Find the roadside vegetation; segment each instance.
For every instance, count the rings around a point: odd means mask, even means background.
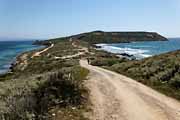
[[[72,57],[74,58],[63,59],[62,57],[76,54],[82,51],[78,46],[72,44],[72,41],[80,46],[88,48],[89,53],[83,55],[89,58],[91,64],[97,66],[112,70],[130,77],[154,88],[168,95],[176,98],[180,100],[180,51],[173,52],[138,61],[118,57],[114,54],[109,53],[104,51],[100,51],[93,48],[93,43],[126,42],[139,40],[141,41],[146,40],[154,40],[157,38],[160,40],[165,40],[167,39],[155,33],[141,33],[137,32],[133,33],[123,33],[95,31],[96,32],[86,33],[69,37],[53,39],[45,41],[37,41],[34,43],[49,46],[54,43],[54,47],[46,51],[39,56],[32,57],[38,50],[30,51],[18,56],[16,63],[12,66],[12,71],[6,74],[0,76],[0,119],[5,120],[60,120],[88,120],[87,116],[90,109],[88,106],[90,104],[88,91],[84,84],[89,71],[79,65],[79,59],[83,56]],[[119,39],[121,35],[123,35],[122,39]],[[125,37],[129,40],[124,41]]]
[[[128,59],[119,57],[116,55],[105,51],[99,50],[94,50],[96,49],[92,50],[95,54],[91,55],[90,57],[90,61],[91,65],[98,66],[107,67],[111,66],[115,64],[129,61]]]
[[[157,90],[167,95],[175,98],[179,100],[180,100],[180,50],[156,56],[155,56],[141,60],[128,60],[120,58],[112,57],[112,55],[105,52],[96,52],[96,56],[92,57],[91,64],[93,65],[100,66],[107,69],[114,71],[121,74],[125,75],[134,79]]]

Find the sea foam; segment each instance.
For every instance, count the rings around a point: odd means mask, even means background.
[[[141,58],[149,57],[152,55],[148,54],[146,54],[150,51],[148,50],[140,49],[136,49],[125,47],[124,48],[113,46],[106,44],[98,44],[96,45],[102,47],[100,49],[113,53],[120,54],[124,53],[135,56],[135,57],[140,59]]]

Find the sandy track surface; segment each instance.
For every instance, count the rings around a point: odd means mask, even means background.
[[[54,47],[54,44],[50,44],[52,45],[46,48],[41,51],[34,53],[31,58],[37,57],[41,55],[43,53],[47,51],[53,47]]]
[[[94,120],[180,120],[180,104],[179,102],[160,93],[148,87],[129,78],[111,71],[103,69],[99,67],[88,65],[86,60],[81,60],[80,62],[81,66],[90,70],[89,80],[87,82],[87,86],[90,90],[90,98],[92,102],[93,106],[93,111],[91,119]]]
[[[84,52],[78,52],[77,54],[64,56],[62,57],[55,57],[55,59],[68,59],[77,57],[84,54]]]
[[[85,47],[80,46],[75,44],[76,43],[72,42],[72,46],[76,48],[78,48],[76,49],[80,51],[77,53],[78,54],[64,56],[62,57],[58,57],[56,56],[53,58],[58,59],[68,59],[78,57],[82,55],[84,55],[84,54],[89,52],[87,48]],[[70,39],[69,41],[71,41]]]

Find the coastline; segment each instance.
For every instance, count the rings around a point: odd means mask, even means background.
[[[33,48],[32,50],[25,50],[20,53],[17,54],[9,63],[10,64],[5,64],[7,67],[8,65],[7,69],[0,71],[0,76],[3,76],[4,75],[13,73],[14,66],[15,68],[20,62],[20,58],[25,54],[30,53],[36,51],[40,51],[38,50],[44,49],[48,47],[47,45],[40,44],[36,44],[37,48]],[[34,45],[34,41],[33,43],[30,45]]]
[[[88,102],[88,93],[83,83],[84,83],[89,72],[88,70],[80,66],[79,62],[79,58],[67,59],[56,59],[53,57],[58,56],[73,55],[81,51],[78,47],[73,46],[71,42],[67,40],[68,41],[59,41],[58,43],[54,43],[54,41],[48,42],[52,44],[47,45],[44,49],[25,52],[16,57],[16,63],[13,67],[15,72],[8,74],[6,74],[0,78],[1,82],[0,83],[0,93],[3,98],[0,103],[4,105],[0,106],[0,110],[2,110],[2,116],[1,118],[5,115],[11,118],[13,118],[16,113],[19,115],[19,111],[13,111],[15,112],[8,111],[12,105],[14,110],[18,109],[23,110],[21,114],[24,115],[30,111],[30,115],[32,115],[36,118],[42,118],[41,116],[49,118],[50,117],[55,117],[51,115],[54,114],[66,118],[70,119],[75,116],[79,118],[86,118],[82,114],[87,110],[86,105]],[[33,102],[33,106],[30,109],[25,106],[30,104],[26,100]],[[39,99],[39,95],[43,95],[45,90],[48,96],[43,96]],[[51,100],[47,99],[52,96],[56,96],[58,94],[58,97]],[[55,88],[58,90],[55,94],[50,91]],[[10,98],[9,97],[13,98],[13,102],[9,102],[6,98]],[[13,106],[15,104],[18,103],[22,104],[22,106]],[[60,103],[53,102],[58,100],[58,101],[64,101]],[[66,92],[66,88],[71,90],[70,92]],[[69,97],[65,97],[70,94],[71,97],[69,102]],[[36,58],[36,56],[32,59],[32,55],[38,55]],[[72,117],[68,117],[70,116],[66,113],[74,115]],[[59,108],[59,103],[61,107],[56,110],[57,105]],[[62,112],[60,115],[58,112],[60,109]],[[43,107],[43,112],[39,112],[41,110]],[[24,64],[26,60],[28,64]],[[63,107],[67,104],[67,108]],[[41,102],[36,103],[37,100]],[[22,68],[26,68],[23,71]],[[53,82],[51,79],[53,76]],[[39,45],[44,45],[43,43]],[[73,103],[70,101],[75,101]],[[21,101],[25,99],[25,101]],[[54,47],[51,49],[49,48]],[[19,118],[19,116],[16,117]]]
[[[137,59],[142,59],[165,53],[166,53],[180,49],[180,43],[179,39],[173,39],[169,38],[168,41],[157,41],[139,42],[124,43],[110,44],[97,44],[95,45],[96,49],[104,50],[105,51],[116,54],[122,56],[124,56],[130,58],[133,56],[133,58],[135,57]]]
[[[113,70],[118,73],[126,75],[131,78],[131,77],[136,81],[135,77],[131,76],[128,72],[131,72],[135,75],[139,72],[146,73],[143,71],[150,68],[148,67],[143,68],[143,61],[146,61],[146,59],[141,61],[132,61],[122,58],[123,59],[118,58],[116,54],[112,54],[109,52],[102,51],[97,51],[92,47],[88,48],[86,44],[79,43],[75,41],[70,41],[67,37],[66,41],[60,41],[58,42],[50,41],[46,42],[49,43],[45,48],[38,50],[37,49],[30,51],[25,52],[16,57],[16,64],[11,68],[15,71],[11,74],[6,74],[4,78],[2,78],[2,89],[3,91],[2,95],[10,96],[9,94],[5,94],[7,90],[11,89],[13,96],[15,90],[20,88],[24,94],[24,88],[28,87],[27,94],[29,89],[35,88],[35,91],[29,91],[33,93],[31,94],[38,93],[37,96],[32,96],[43,104],[35,104],[35,106],[33,109],[33,113],[31,114],[37,113],[37,116],[41,115],[34,109],[35,108],[41,108],[41,107],[45,108],[43,112],[51,116],[61,116],[57,118],[62,118],[62,116],[66,118],[66,114],[71,114],[71,109],[77,113],[78,116],[84,113],[88,100],[88,93],[86,93],[87,97],[83,94],[83,90],[77,86],[82,85],[88,74],[90,70],[78,63],[82,63],[82,59],[87,59],[85,66],[90,66],[91,63],[93,66],[99,66],[111,70]],[[57,94],[61,96],[61,92],[66,90],[60,88],[69,88],[61,83],[62,79],[64,83],[64,81],[73,81],[72,85],[75,86],[75,90],[79,92],[79,97],[81,100],[81,96],[85,96],[80,103],[76,106],[72,105],[68,103],[68,107],[70,107],[70,109],[61,107],[57,109],[56,108],[60,103],[54,103],[54,101],[61,101],[61,97],[53,98],[53,101],[47,99],[52,106],[45,106],[49,104],[44,103],[46,97],[56,96]],[[132,65],[134,67],[140,67],[137,69],[132,69],[129,71],[126,69],[124,73],[120,71],[115,70],[124,70],[123,68],[129,68],[127,67]],[[89,54],[84,54],[88,56],[81,57],[81,53],[86,50],[90,50],[92,52]],[[19,101],[15,99],[15,103],[20,102],[22,105],[21,98]],[[46,91],[46,95],[42,97],[39,97],[40,95],[44,95],[44,91]],[[54,88],[58,91],[55,93],[50,92],[55,89]],[[85,108],[78,108],[79,105],[81,105]],[[104,73],[102,75],[106,76],[110,74]],[[151,62],[156,62],[153,57]],[[90,64],[88,65],[87,61],[90,59]],[[140,82],[145,83],[146,81],[137,81]],[[73,96],[71,99],[78,98]],[[58,113],[59,109],[63,112]],[[175,66],[171,68],[180,68]],[[144,78],[144,74],[137,74],[143,76]],[[111,80],[111,76],[107,78]],[[83,85],[82,88],[87,89]],[[9,117],[13,113],[9,113]],[[68,116],[67,117],[68,119],[72,119]],[[94,67],[98,69],[96,71],[101,68]],[[92,60],[91,57],[95,57]],[[137,80],[143,80],[138,78]],[[7,80],[13,80],[10,82]],[[5,102],[6,104],[8,105],[10,104]],[[18,95],[19,91],[16,92]],[[46,45],[42,43],[41,45]],[[50,51],[49,49],[53,47]],[[76,80],[78,82],[73,82]],[[166,57],[162,59],[166,59]],[[62,87],[58,86],[62,85]],[[74,88],[74,87],[70,87],[70,88]],[[23,104],[27,104],[26,102]],[[63,111],[65,108],[65,112]]]
[[[97,44],[96,48],[97,50],[101,50],[117,55],[119,57],[128,58],[126,59],[133,60],[139,60],[149,57],[153,56],[149,54],[145,54],[149,52],[148,50],[138,49],[136,49],[125,47],[126,48],[114,46],[113,44]],[[121,44],[125,44],[123,43],[122,43]],[[119,44],[121,43],[117,43]]]

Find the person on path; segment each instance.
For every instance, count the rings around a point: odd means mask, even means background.
[[[90,62],[89,57],[87,58],[88,64],[90,64]]]

